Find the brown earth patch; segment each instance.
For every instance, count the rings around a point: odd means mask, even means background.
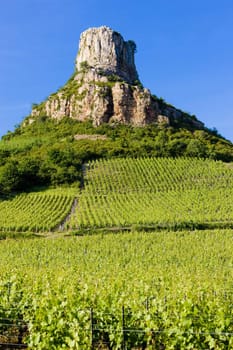
[[[86,139],[95,141],[98,140],[106,140],[107,138],[108,137],[104,135],[92,134],[81,134],[79,135],[75,135],[74,138],[76,140],[84,140]]]

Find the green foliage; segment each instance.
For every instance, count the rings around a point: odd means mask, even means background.
[[[143,88],[143,84],[139,81],[141,80],[135,80],[133,83],[133,85],[135,85],[142,89]]]
[[[199,158],[204,157],[207,151],[207,148],[204,142],[200,141],[201,140],[192,139],[188,144],[186,149],[186,153],[188,156],[199,157]]]
[[[113,82],[123,81],[124,80],[117,75],[115,74],[109,74],[111,75],[107,75],[107,77],[108,81]]]
[[[74,94],[77,99],[79,98],[82,99],[85,93],[83,91],[83,95],[79,95],[78,93],[78,89],[81,85],[81,83],[77,80],[75,80],[73,76],[69,80],[58,92],[62,93],[63,97],[69,99],[70,99]],[[51,99],[57,99],[59,102],[59,97],[56,93],[54,96],[52,94]]]
[[[2,168],[1,166],[0,179],[0,193],[4,194],[18,189],[19,187],[20,189],[20,174],[18,168],[18,162],[15,160],[9,160]]]
[[[206,130],[191,130],[173,127],[150,125],[143,127],[133,127],[129,125],[115,124],[104,124],[98,127],[93,127],[91,121],[79,122],[67,117],[59,121],[42,115],[34,118],[34,122],[25,126],[19,126],[15,131],[6,135],[0,142],[0,193],[24,190],[37,185],[50,185],[80,181],[81,177],[81,164],[94,159],[118,157],[168,157],[187,156],[207,158],[226,161],[233,161],[233,147],[230,142],[214,135]],[[98,139],[94,141],[87,138],[82,140],[76,140],[75,135],[84,135],[95,134],[106,135],[106,140]],[[75,90],[77,82],[71,78],[70,83]],[[29,174],[27,174],[27,162],[34,163],[29,165]],[[57,151],[58,159],[54,156]],[[113,81],[106,84],[114,84]]]
[[[0,219],[0,231],[8,233],[9,232],[23,232],[27,231],[34,232],[48,231],[57,227],[66,217],[71,209],[72,204],[77,194],[77,189],[67,188],[58,188],[54,189],[41,190],[29,193],[23,193],[8,199],[0,200],[0,210],[1,214]]]
[[[188,158],[155,158],[127,159],[101,160],[86,164],[84,183],[85,187],[79,198],[79,206],[71,218],[70,226],[74,228],[113,227],[117,228],[142,227],[166,228],[175,229],[217,227],[233,227],[233,210],[232,201],[233,171],[221,162]]]
[[[65,147],[57,144],[50,148],[42,163],[38,158],[25,157],[19,162],[13,160],[2,167],[1,178],[2,187],[1,192],[5,195],[14,190],[19,189],[23,190],[25,182],[32,188],[35,184],[56,186],[64,184],[76,184],[73,190],[72,201],[78,196],[78,205],[66,223],[65,229],[86,230],[97,228],[131,229],[136,227],[150,230],[154,228],[175,230],[182,229],[225,227],[233,227],[233,206],[232,202],[233,174],[232,169],[221,162],[191,158],[136,158],[98,160],[82,165],[80,159],[84,160],[88,153],[87,160],[97,155],[88,150],[84,141],[84,150],[79,146],[79,153],[72,147]],[[64,216],[56,213],[56,208],[62,207],[64,199],[69,192],[66,186],[62,191],[62,196],[42,197],[40,192],[19,195],[0,201],[0,230],[8,230],[25,231],[29,229],[39,231],[53,228],[63,220]],[[85,186],[79,194],[78,187],[81,183]],[[32,211],[38,214],[39,219],[33,218]],[[80,176],[83,167],[85,176],[83,180]],[[68,206],[64,213],[65,217],[69,213]],[[47,225],[50,220],[55,215],[55,219]],[[39,215],[44,216],[42,221]],[[110,152],[109,148],[106,152]]]
[[[84,183],[84,188],[79,197],[79,205],[69,224],[72,229],[78,228],[92,228],[113,227],[117,229],[121,228],[140,227],[165,228],[176,229],[216,227],[233,227],[233,207],[232,203],[233,173],[231,169],[221,162],[200,159],[186,158],[153,158],[100,160],[86,164]]]
[[[80,63],[80,66],[81,70],[85,72],[86,71],[90,68],[90,67],[87,61],[84,61]]]
[[[109,342],[113,350],[123,349],[123,328],[126,348],[169,349],[231,349],[233,345],[232,299],[232,266],[233,234],[232,230],[217,230],[213,231],[177,232],[125,233],[77,237],[51,239],[13,240],[2,241],[0,245],[0,319],[13,319],[21,317],[29,326],[29,333],[24,340],[31,349],[39,350],[56,349],[91,350],[91,340],[96,341],[101,339]],[[123,304],[125,317],[122,324],[122,308]],[[4,325],[0,324],[0,330],[2,335]],[[91,324],[91,307],[93,321]]]
[[[97,87],[99,87],[103,88],[108,89],[108,94],[110,94],[111,93],[109,88],[113,87],[115,84],[116,80],[114,79],[115,78],[111,79],[111,75],[107,77],[110,77],[110,79],[108,79],[108,82],[94,81],[93,80],[93,84]]]

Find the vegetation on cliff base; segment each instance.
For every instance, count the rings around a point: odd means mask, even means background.
[[[161,157],[172,157],[187,156],[203,158],[209,158],[229,162],[233,161],[233,147],[232,143],[218,136],[215,131],[205,130],[193,130],[177,126],[157,125],[150,125],[143,127],[133,127],[129,125],[115,125],[104,124],[98,127],[93,127],[91,121],[79,122],[66,117],[59,121],[42,116],[37,118],[30,125],[17,127],[15,131],[4,136],[0,142],[0,194],[7,194],[13,191],[24,191],[36,186],[53,186],[64,184],[80,183],[82,179],[82,164],[90,160],[115,157],[142,157],[146,156]],[[94,141],[89,139],[75,140],[75,134],[97,134],[106,135],[106,140],[98,139]]]

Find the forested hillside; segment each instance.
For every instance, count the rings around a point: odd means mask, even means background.
[[[186,125],[175,125],[171,126],[163,125],[148,125],[144,127],[133,127],[128,125],[104,124],[98,127],[93,127],[91,122],[79,122],[67,117],[59,121],[44,117],[39,117],[30,125],[19,125],[15,131],[4,136],[0,142],[0,193],[4,195],[19,191],[27,191],[36,186],[54,186],[65,184],[79,186],[82,181],[82,164],[88,161],[101,158],[124,157],[178,157],[183,156],[214,159],[229,162],[233,161],[233,146],[230,142],[219,136],[215,130],[196,130]]]

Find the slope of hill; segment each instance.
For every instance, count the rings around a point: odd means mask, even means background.
[[[196,117],[179,110],[153,95],[141,86],[134,63],[135,43],[131,41],[125,42],[120,34],[102,26],[83,35],[75,72],[66,85],[39,105],[34,105],[32,112],[15,131],[4,136],[0,143],[0,237],[20,236],[19,232],[30,231],[37,233],[64,228],[72,234],[81,234],[127,229],[131,233],[62,238],[54,240],[7,240],[0,243],[0,346],[13,348],[12,342],[19,340],[21,349],[26,342],[29,348],[41,350],[54,349],[107,349],[233,349],[232,294],[232,248],[233,206],[233,168],[225,163],[233,161],[233,145],[214,130],[208,130]],[[149,234],[136,231],[157,229]],[[51,238],[58,237],[60,233],[47,235]],[[208,229],[201,232],[197,228]],[[219,228],[211,231],[207,228]],[[185,233],[176,230],[185,229]]]
[[[34,192],[19,194],[11,198],[5,199],[0,201],[0,231],[7,233],[10,232],[46,232],[54,229],[66,219],[71,210],[73,204],[77,195],[77,190],[70,188],[58,188],[54,189],[47,189]]]
[[[149,90],[143,87],[140,82],[134,61],[134,57],[136,50],[136,45],[132,40],[124,41],[123,37],[117,32],[106,26],[102,26],[98,28],[90,28],[81,34],[74,74],[63,87],[51,95],[39,105],[34,105],[31,114],[24,122],[25,125],[32,123],[40,116],[48,116],[55,119],[61,119],[65,116],[80,121],[90,120],[96,126],[105,123],[115,123],[128,124],[136,126],[144,126],[148,124],[162,124],[173,125],[177,123],[184,122],[188,125],[197,129],[204,129],[204,124],[195,117],[166,103],[162,100],[151,94]]]
[[[59,121],[50,118],[42,117],[26,127],[20,126],[12,133],[7,134],[0,142],[0,195],[20,191],[30,190],[35,186],[54,186],[65,184],[78,186],[78,183],[82,182],[82,164],[94,159],[118,157],[143,157],[147,156],[160,157],[173,157],[186,156],[208,158],[226,161],[233,161],[233,145],[229,142],[212,131],[191,129],[181,124],[176,126],[159,125],[150,125],[143,127],[135,127],[124,125],[114,125],[104,124],[98,127],[93,127],[91,122],[78,122],[69,118],[65,118]],[[97,137],[88,137],[88,135],[100,135]]]
[[[105,160],[99,160],[87,163],[84,168],[83,187],[81,191],[76,187],[58,187],[53,189],[21,194],[0,200],[0,231],[32,231],[37,232],[58,229],[59,225],[65,222],[64,228],[71,230],[105,228],[123,229],[162,228],[171,229],[221,227],[233,227],[233,170],[223,162],[193,158],[146,158],[120,158]],[[79,202],[75,209],[72,205],[76,198]],[[71,211],[72,206],[72,214],[69,220],[65,220]]]
[[[233,206],[232,202],[233,194],[233,171],[223,163],[207,160],[184,158],[173,159],[169,158],[143,158],[141,159],[121,159],[97,161],[88,164],[84,181],[84,189],[80,195],[76,212],[71,219],[71,227],[91,228],[104,227],[112,227],[119,228],[137,225],[145,228],[149,226],[156,228],[215,227],[233,227]]]
[[[144,156],[163,157],[173,157],[186,156],[208,158],[226,161],[233,161],[233,144],[222,137],[214,130],[208,130],[196,117],[176,108],[154,95],[140,83],[134,60],[137,45],[131,40],[125,42],[121,35],[110,28],[103,26],[98,28],[90,28],[81,35],[79,50],[76,60],[75,70],[72,76],[64,86],[38,105],[33,104],[31,113],[14,132],[6,134],[0,144],[0,195],[27,190],[35,186],[56,186],[62,184],[82,183],[82,177],[81,168],[83,163],[94,159],[116,157],[140,157]],[[91,134],[104,136],[87,138]]]

